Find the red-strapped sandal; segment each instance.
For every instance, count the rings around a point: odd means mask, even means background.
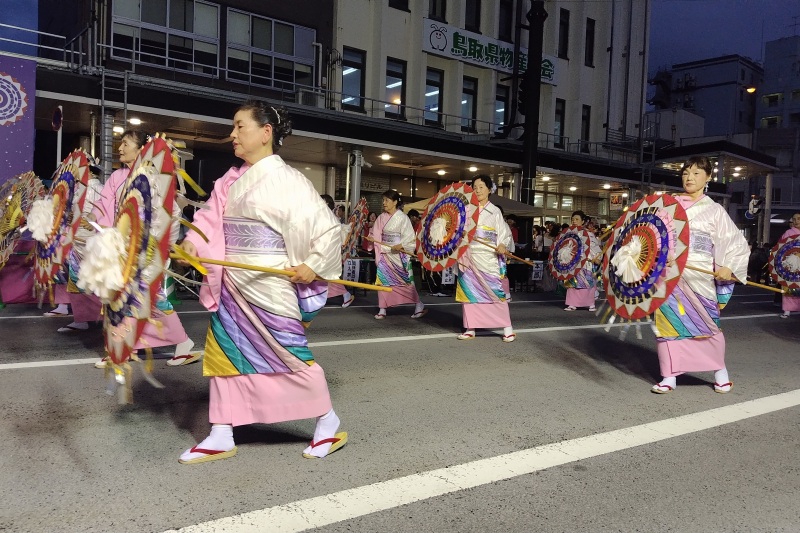
[[[651,388],[651,392],[659,394],[666,394],[673,391],[675,389],[672,386],[658,383]]]
[[[179,462],[183,464],[194,464],[228,458],[237,454],[237,447],[235,446],[229,451],[214,450],[199,448],[196,446],[188,450],[192,453],[200,453],[205,455],[192,459],[185,460],[179,459]]]
[[[516,333],[512,333],[508,335],[503,335],[502,340],[507,343],[514,342],[516,338]]]
[[[332,443],[332,444],[328,452],[325,456],[319,457],[307,453],[303,453],[303,458],[315,459],[322,458],[327,456],[343,447],[347,443],[348,437],[347,432],[338,432],[334,437],[321,440],[315,443],[313,441],[310,445],[312,449],[323,444]]]
[[[732,390],[733,382],[728,382],[723,384],[719,384],[715,382],[714,385],[714,391],[718,393],[724,394],[729,392]]]

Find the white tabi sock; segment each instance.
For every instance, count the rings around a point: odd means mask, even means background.
[[[507,326],[509,327],[504,327],[503,334],[506,337],[512,334],[513,334],[513,327],[511,326]]]
[[[716,371],[714,376],[715,380],[715,383],[719,385],[723,385],[730,382],[729,377],[727,369],[724,368]]]
[[[659,384],[659,385],[672,387],[674,390],[676,387],[676,378],[677,377],[674,376],[670,377],[664,377]]]
[[[218,451],[229,451],[233,449],[235,445],[232,430],[232,425],[222,424],[213,424],[210,435],[193,448]],[[207,454],[198,452],[192,452],[192,448],[184,452],[179,458],[183,461],[189,461]]]
[[[63,302],[49,312],[53,313],[64,314],[68,314],[69,312],[68,304],[63,304]]]
[[[425,306],[423,302],[417,302],[416,306],[415,307],[415,314],[421,312],[424,308]]]
[[[379,310],[378,314],[381,315],[386,315],[386,308],[379,308]]]
[[[175,352],[173,357],[177,357],[189,354],[191,350],[194,345],[194,341],[190,338],[186,338],[188,339],[180,343],[175,346]]]
[[[332,409],[327,413],[319,418],[318,417],[313,439],[314,444],[322,440],[334,437],[341,421]],[[328,442],[315,447],[309,446],[302,452],[320,458],[325,457],[328,453],[333,443]]]

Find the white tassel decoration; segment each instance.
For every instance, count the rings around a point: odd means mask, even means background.
[[[797,254],[791,254],[786,257],[782,262],[784,267],[794,272],[800,272],[800,256]]]
[[[117,228],[111,227],[87,239],[85,257],[81,265],[77,285],[80,289],[91,292],[100,298],[104,303],[108,303],[114,293],[122,289],[124,282],[122,268],[122,258],[125,251],[125,239]]]
[[[640,281],[643,277],[644,273],[638,268],[637,261],[641,253],[642,247],[641,242],[639,238],[634,238],[629,242],[621,247],[610,261],[615,266],[615,274],[621,278],[626,283],[630,284]]]
[[[446,222],[443,217],[439,217],[432,221],[429,233],[431,241],[435,246],[441,245],[445,242],[445,238],[447,233]]]
[[[53,229],[54,223],[54,216],[53,212],[54,206],[54,202],[51,197],[35,200],[27,217],[27,226],[21,229],[30,231],[35,240],[46,243]]]
[[[569,263],[573,257],[574,243],[570,241],[560,248],[558,252],[558,260],[562,263]]]

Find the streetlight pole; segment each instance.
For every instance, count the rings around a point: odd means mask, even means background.
[[[523,174],[522,201],[530,205],[534,203],[535,176],[538,160],[538,134],[540,113],[541,67],[543,59],[543,45],[544,23],[548,15],[544,5],[544,0],[531,0],[531,10],[525,15],[529,23],[529,35],[528,66],[524,75],[526,80],[525,87],[527,93],[524,98],[525,104],[525,135],[523,145]]]

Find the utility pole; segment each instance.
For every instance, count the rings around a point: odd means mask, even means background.
[[[538,162],[538,130],[540,114],[541,68],[543,57],[543,43],[544,23],[548,15],[545,7],[544,0],[531,0],[531,9],[526,15],[529,25],[529,36],[528,65],[524,75],[525,83],[524,105],[525,119],[524,125],[523,158],[522,201],[530,205],[534,203],[535,176]]]

